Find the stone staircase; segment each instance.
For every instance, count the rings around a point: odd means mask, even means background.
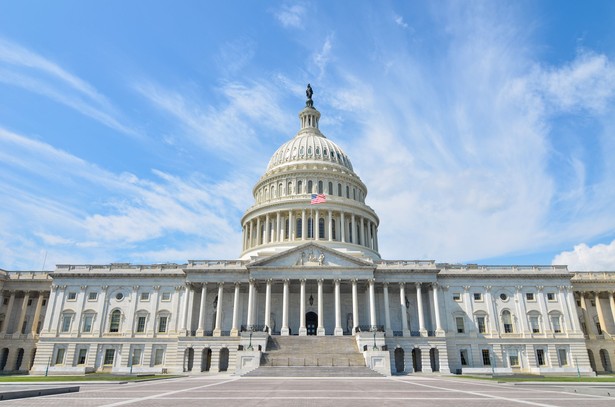
[[[352,376],[379,377],[379,374],[366,367],[364,357],[357,347],[355,338],[350,336],[272,336],[268,340],[267,347],[261,358],[261,366],[244,376],[288,376],[313,377]]]

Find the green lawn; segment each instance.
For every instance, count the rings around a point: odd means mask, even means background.
[[[588,377],[564,376],[538,376],[534,377],[530,376],[517,377],[513,376],[498,376],[494,377],[472,376],[457,376],[461,378],[496,381],[499,382],[568,382],[597,382],[602,383],[615,382],[615,376],[611,375],[600,375],[602,376]]]
[[[138,376],[134,375],[122,375],[100,374],[92,373],[92,374],[72,376],[44,376],[20,375],[0,376],[0,383],[23,382],[46,382],[95,381],[132,381],[173,378],[181,376],[171,375],[142,375]]]

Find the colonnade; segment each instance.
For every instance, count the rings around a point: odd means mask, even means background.
[[[598,335],[603,335],[605,332],[611,336],[615,336],[615,291],[577,291],[576,293],[579,299],[578,307],[581,315],[585,323],[585,334],[593,336]],[[608,308],[611,309],[607,312],[601,301],[601,294],[605,294],[608,301]],[[590,316],[590,309],[588,303],[592,302],[595,307],[595,316]]]
[[[312,240],[334,241],[357,244],[378,252],[377,224],[372,218],[349,212],[345,212],[316,208],[312,210],[304,209],[300,211],[278,211],[254,218],[244,223],[243,228],[243,251],[262,245],[287,241]]]
[[[403,336],[419,335],[423,336],[434,335],[426,328],[426,313],[432,311],[423,307],[424,299],[429,304],[433,304],[433,314],[435,315],[435,331],[442,331],[438,289],[437,283],[378,283],[378,288],[382,290],[383,304],[376,304],[376,281],[372,279],[360,281],[356,279],[346,280],[336,279],[330,280],[316,279],[317,287],[316,307],[318,320],[315,333],[320,336],[328,334],[339,336],[343,335],[341,304],[341,283],[351,283],[352,309],[352,333],[362,330],[383,330],[389,335],[394,335],[391,320],[391,310],[396,307],[400,310],[401,324],[395,324],[403,329],[396,334]],[[291,296],[290,291],[291,279],[275,280],[282,285],[282,317],[280,335],[285,336],[291,334],[289,318],[290,320],[289,305],[297,300],[299,307],[298,335],[303,336],[308,334],[306,323],[306,279],[299,279],[299,296]],[[272,290],[274,280],[270,279],[259,282],[265,286],[264,311],[263,326],[257,328],[257,308],[255,302],[257,294],[257,281],[251,278],[248,283],[247,304],[244,328],[248,330],[261,329],[271,332]],[[214,286],[217,293],[217,306],[215,310],[215,320],[212,336],[223,336],[223,324],[222,320],[224,296],[229,294],[225,289],[225,283],[203,283],[201,287],[197,336],[206,335],[205,318],[208,313],[207,298],[208,287]],[[237,282],[233,284],[232,318],[230,335],[237,336],[243,325],[239,320],[239,300],[241,283]],[[408,301],[406,295],[406,288],[415,289],[417,302],[418,332],[411,332],[407,319]],[[359,302],[358,287],[359,283],[365,283],[368,305],[367,321],[362,326],[359,316]],[[334,302],[333,311],[324,309],[324,285],[328,282],[332,283]],[[329,311],[333,313],[335,322],[333,332],[325,332],[324,315],[332,315]],[[396,305],[389,292],[391,286],[397,286],[399,295]],[[384,324],[378,325],[377,310],[381,305],[384,309]],[[192,313],[187,308],[182,312],[183,326],[186,326],[186,316]],[[424,298],[423,287],[427,287],[430,298]],[[183,304],[192,303],[189,299]],[[190,289],[188,295],[192,295]]]
[[[43,303],[48,297],[48,291],[22,291],[10,290],[8,291],[0,291],[0,307],[4,305],[4,300],[8,297],[6,308],[3,313],[4,315],[0,330],[0,337],[5,337],[5,335],[14,333],[28,335],[26,334],[37,335],[39,322],[42,324],[41,318]],[[24,324],[28,315],[28,308],[34,298],[36,299],[35,309],[30,329],[25,329]],[[19,308],[16,306],[17,292],[23,292],[23,297]],[[13,325],[12,333],[8,331],[14,314],[17,318],[17,323]]]

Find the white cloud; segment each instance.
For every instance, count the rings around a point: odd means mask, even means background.
[[[306,9],[304,6],[297,4],[293,5],[282,5],[281,9],[275,11],[274,14],[278,21],[285,27],[299,28],[303,28],[304,22],[304,17],[306,13]]]
[[[313,61],[319,71],[319,79],[321,79],[325,73],[326,68],[328,63],[331,56],[332,45],[333,35],[328,35],[325,40],[323,44],[321,49],[313,55]]]
[[[609,244],[598,244],[591,247],[584,243],[575,245],[573,251],[563,251],[554,257],[552,264],[563,265],[568,265],[569,270],[576,271],[615,271],[615,239]]]
[[[394,15],[394,22],[401,27],[405,29],[406,28],[408,28],[408,24],[404,21],[403,17],[399,15]]]

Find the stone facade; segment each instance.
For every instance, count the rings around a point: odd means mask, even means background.
[[[205,372],[246,372],[257,366],[269,335],[354,336],[368,366],[380,372],[512,373],[589,375],[612,370],[611,360],[615,355],[615,273],[570,273],[565,266],[492,266],[440,264],[430,260],[381,260],[378,248],[379,217],[365,202],[367,191],[342,149],[323,135],[318,128],[320,114],[309,102],[299,115],[301,128],[295,137],[280,147],[274,154],[264,174],[253,189],[255,202],[242,219],[242,253],[238,260],[197,260],[181,264],[58,265],[52,273],[0,271],[0,370],[58,374],[104,371],[122,373]]]

